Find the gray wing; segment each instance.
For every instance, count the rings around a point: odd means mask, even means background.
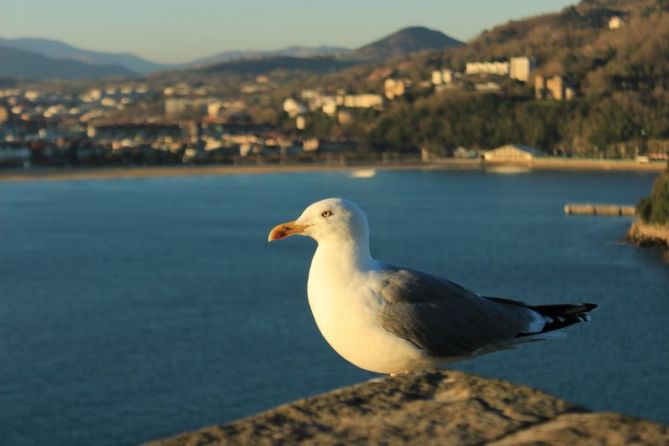
[[[480,296],[451,281],[416,271],[395,267],[391,265],[384,265],[381,287],[379,293],[386,302],[382,315],[382,324],[385,329],[411,342],[432,355],[442,357],[463,356],[470,355],[487,346],[501,344],[528,330],[529,326],[536,321],[536,315],[525,307],[497,302]]]

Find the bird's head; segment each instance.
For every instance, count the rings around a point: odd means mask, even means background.
[[[269,233],[268,241],[280,240],[292,235],[304,235],[312,238],[320,244],[325,243],[345,243],[350,241],[367,244],[369,231],[366,215],[356,204],[348,200],[340,198],[330,198],[310,204],[296,220],[275,226]]]

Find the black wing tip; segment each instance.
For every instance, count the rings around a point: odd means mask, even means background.
[[[582,303],[581,306],[586,307],[581,311],[585,312],[589,312],[594,310],[598,308],[598,304],[588,303]]]

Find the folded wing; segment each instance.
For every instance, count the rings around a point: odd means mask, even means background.
[[[384,265],[379,294],[386,301],[382,317],[382,325],[388,331],[411,342],[431,355],[442,357],[467,356],[497,345],[501,348],[511,340],[520,335],[540,332],[547,321],[541,315],[519,302],[515,305],[482,297],[449,280],[412,270]]]

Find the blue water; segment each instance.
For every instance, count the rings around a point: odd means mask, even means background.
[[[185,178],[0,183],[0,437],[6,445],[119,445],[132,444],[246,416],[275,405],[373,377],[342,360],[327,345],[315,327],[306,300],[306,279],[314,242],[296,237],[268,246],[266,236],[273,224],[295,218],[307,203],[329,196],[346,196],[366,209],[372,229],[372,249],[377,258],[444,275],[484,294],[522,299],[535,304],[589,301],[601,304],[591,323],[573,328],[565,340],[533,344],[460,363],[456,368],[536,387],[597,410],[611,410],[669,423],[669,270],[655,250],[639,249],[619,242],[629,224],[629,218],[566,217],[561,210],[566,202],[634,203],[649,192],[654,176],[622,173],[532,173],[517,175],[432,171],[380,172],[372,179],[351,179],[345,172]]]

